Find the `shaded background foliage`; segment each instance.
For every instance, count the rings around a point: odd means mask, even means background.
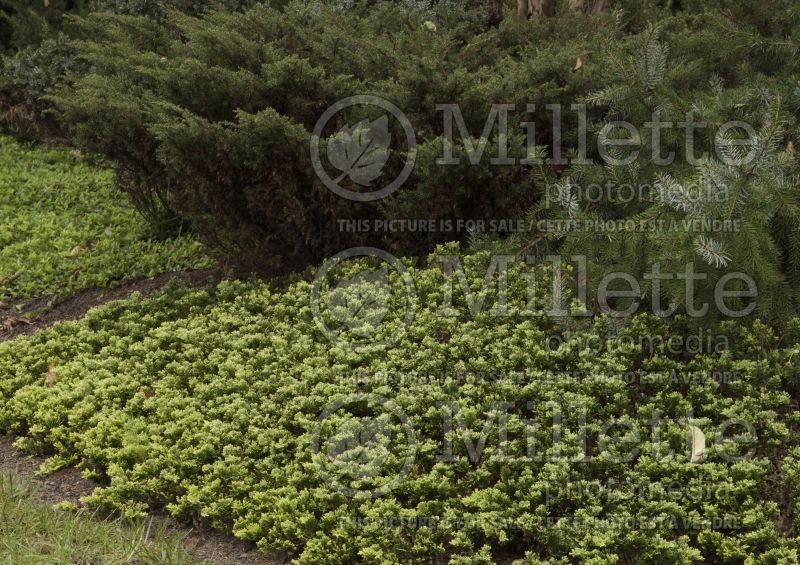
[[[551,16],[514,17],[515,5],[500,5],[505,17],[497,19],[490,4],[449,0],[441,2],[292,2],[275,4],[199,2],[107,2],[30,8],[49,25],[47,35],[17,33],[14,37],[48,37],[41,41],[15,39],[0,76],[3,123],[21,136],[59,138],[108,158],[116,167],[119,185],[164,235],[191,226],[223,260],[244,272],[271,274],[298,270],[352,245],[371,244],[397,253],[422,255],[435,244],[455,238],[514,252],[523,249],[540,257],[558,250],[583,250],[591,259],[595,280],[610,269],[636,273],[653,261],[694,262],[715,281],[724,271],[709,269],[724,256],[757,278],[763,290],[759,305],[766,316],[781,317],[786,303],[796,304],[800,267],[793,148],[798,84],[796,58],[800,11],[794,2],[614,1],[601,14],[583,14],[575,2],[554,2]],[[546,191],[569,182],[655,183],[664,171],[647,162],[648,146],[638,161],[629,167],[606,167],[599,159],[599,129],[615,118],[643,125],[657,109],[666,120],[681,121],[688,111],[715,126],[735,118],[762,128],[773,122],[759,174],[728,171],[729,178],[745,178],[740,194],[769,203],[759,215],[739,201],[733,209],[753,227],[745,238],[670,234],[662,242],[646,235],[591,239],[581,235],[503,234],[493,239],[460,232],[349,233],[339,220],[517,218],[557,217],[557,211],[540,209]],[[317,178],[307,155],[311,131],[321,113],[336,101],[354,94],[377,94],[401,108],[412,123],[419,144],[416,169],[400,191],[377,203],[353,203],[330,192]],[[462,164],[443,168],[435,163],[442,154],[442,117],[435,104],[458,102],[474,142],[480,138],[492,103],[535,104],[535,111],[522,117],[537,124],[536,141],[544,155],[552,152],[553,117],[546,104],[588,104],[589,156],[599,164],[582,168],[491,166],[488,159],[497,152],[497,137],[491,133],[480,165],[468,164],[463,143],[455,142]],[[580,217],[617,220],[663,213],[662,208],[650,201],[636,205],[601,202],[581,207]],[[675,134],[661,141],[679,157],[667,172],[677,184],[705,174],[682,159],[684,139]],[[325,134],[376,114],[355,108],[343,113]],[[578,147],[578,126],[565,111],[562,148]],[[513,156],[524,157],[524,131],[515,128],[508,141]],[[400,170],[404,156],[402,147],[390,154],[385,179]],[[697,151],[714,149],[712,128],[698,132]],[[88,17],[64,20],[67,10]],[[393,137],[403,139],[403,132],[394,123]]]

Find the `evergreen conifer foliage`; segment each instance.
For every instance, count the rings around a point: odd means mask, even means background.
[[[536,201],[523,168],[489,165],[488,156],[497,150],[496,140],[488,144],[485,161],[475,167],[464,158],[459,166],[446,168],[436,163],[442,152],[442,117],[435,104],[458,100],[470,132],[480,135],[492,104],[498,99],[535,100],[541,108],[554,99],[567,101],[570,92],[588,79],[570,71],[576,55],[591,43],[616,32],[603,26],[590,35],[574,37],[567,24],[555,20],[542,27],[523,27],[513,20],[477,36],[471,9],[455,17],[446,5],[419,11],[392,2],[343,10],[331,6],[293,2],[283,10],[260,6],[243,13],[218,12],[199,18],[172,11],[165,23],[134,16],[96,14],[84,22],[82,36],[92,38],[78,43],[79,58],[91,71],[73,74],[70,84],[51,95],[61,122],[75,143],[118,163],[120,185],[150,217],[159,218],[165,210],[192,224],[223,257],[247,271],[266,273],[285,272],[325,258],[350,246],[369,244],[404,253],[425,253],[436,243],[460,236],[452,233],[366,234],[342,232],[338,220],[398,218],[448,219],[517,215],[520,208]],[[344,199],[326,188],[314,172],[308,150],[314,125],[325,110],[341,99],[358,94],[374,94],[400,107],[417,133],[417,161],[410,180],[383,202],[363,204]],[[558,55],[559,66],[534,64],[523,52],[506,57],[529,34],[540,45],[549,34],[563,38],[568,51],[554,43],[543,58]],[[327,132],[369,117],[362,108],[354,108]],[[400,170],[404,160],[403,147],[389,154],[386,177]],[[435,32],[424,25],[433,12],[439,24]],[[405,139],[399,124],[392,123],[394,138]],[[464,157],[464,142],[457,139],[454,152]],[[512,70],[508,81],[498,82],[495,76]],[[550,85],[545,89],[533,88],[533,82]]]
[[[616,271],[632,274],[641,281],[645,303],[652,289],[644,276],[654,263],[670,273],[684,273],[687,264],[704,277],[697,302],[711,300],[717,283],[732,271],[752,278],[757,289],[756,312],[764,317],[784,320],[793,315],[800,304],[797,253],[800,230],[800,189],[794,145],[797,116],[790,103],[797,95],[790,86],[764,73],[759,61],[762,51],[771,50],[789,76],[794,76],[794,46],[742,33],[728,45],[743,58],[738,69],[728,68],[723,59],[714,67],[709,64],[721,56],[703,41],[703,33],[688,38],[663,25],[647,28],[638,39],[638,45],[628,58],[612,55],[616,65],[613,81],[584,98],[589,105],[602,109],[603,117],[595,121],[594,139],[611,157],[624,158],[630,151],[621,152],[602,128],[611,120],[625,120],[637,126],[644,141],[636,159],[619,165],[596,159],[593,165],[574,165],[559,175],[545,168],[535,171],[541,185],[548,186],[548,197],[528,211],[530,227],[542,218],[615,223],[619,229],[604,229],[600,237],[593,230],[570,229],[517,235],[502,244],[544,257],[553,253],[588,256],[590,281],[596,284],[605,274]],[[622,201],[613,189],[602,193],[603,198],[588,201],[575,195],[588,185],[608,187],[633,186],[636,197]],[[642,124],[655,119],[674,124],[689,120],[701,125],[689,135],[677,128],[662,130],[658,139]],[[685,308],[685,287],[667,282],[660,290],[679,307]],[[718,18],[705,34],[708,41],[727,28],[727,21]],[[728,289],[745,291],[742,285],[732,282]],[[702,57],[695,50],[702,46],[709,49]],[[743,123],[752,135],[743,137]],[[743,300],[737,306],[744,308],[751,302]]]
[[[343,233],[338,220],[510,218],[529,208],[528,219],[664,222],[676,229],[611,231],[600,234],[577,230],[518,233],[500,240],[481,233],[470,234],[474,243],[544,257],[551,253],[588,256],[591,283],[616,270],[640,277],[656,261],[678,273],[689,263],[707,276],[706,294],[732,269],[750,275],[759,287],[759,312],[776,317],[797,301],[798,255],[796,173],[797,53],[800,7],[780,1],[746,20],[742,12],[760,4],[719,2],[708,8],[660,2],[615,3],[602,15],[577,14],[561,4],[555,16],[522,22],[510,17],[487,29],[479,10],[463,9],[447,2],[415,7],[407,3],[335,4],[291,2],[281,9],[259,6],[241,13],[213,12],[197,17],[173,10],[163,20],[110,13],[96,14],[82,23],[83,40],[75,44],[82,67],[50,97],[71,140],[116,162],[121,186],[150,217],[192,224],[224,258],[248,271],[275,272],[302,267],[353,245],[371,244],[398,253],[420,254],[446,239],[466,238],[466,233]],[[402,109],[417,135],[417,163],[409,180],[390,197],[371,205],[347,201],[329,191],[314,174],[308,153],[311,131],[320,114],[337,101],[356,94],[379,95]],[[496,133],[482,134],[493,103],[536,108],[525,118],[537,123],[535,140],[543,157],[552,156],[553,118],[547,105],[586,103],[591,165],[491,165],[500,143]],[[453,153],[461,163],[446,168],[438,164],[445,143],[440,103],[458,103],[473,143],[487,143],[481,163],[468,163],[466,144],[456,137]],[[614,120],[628,120],[642,132],[642,147],[635,160],[610,167],[601,156],[625,156],[615,143],[620,133],[603,129]],[[708,159],[687,159],[688,133],[677,126],[660,131],[661,156],[675,154],[668,166],[653,163],[654,132],[641,127],[655,118],[675,124],[693,119],[707,126],[692,132],[693,153]],[[730,143],[733,130],[716,139],[721,127],[734,120],[753,126],[755,158],[740,166],[725,163],[746,149]],[[586,185],[649,187],[634,201],[585,200]],[[510,157],[526,157],[526,133],[516,129],[507,136]],[[561,134],[565,153],[579,145],[577,129],[568,123]],[[342,116],[341,126],[375,116],[354,112]],[[390,153],[387,171],[398,171],[403,150]],[[682,290],[665,283],[661,292],[678,301]],[[714,222],[737,222],[734,231],[712,230]]]

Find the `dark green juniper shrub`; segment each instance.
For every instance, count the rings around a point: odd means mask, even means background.
[[[472,33],[468,24],[456,23],[452,29],[433,33],[414,12],[388,3],[342,13],[321,4],[292,3],[283,11],[261,6],[242,14],[218,13],[199,19],[173,13],[164,27],[144,18],[97,16],[85,23],[85,33],[94,40],[79,44],[81,56],[93,69],[54,97],[62,122],[76,142],[119,162],[121,185],[141,208],[151,212],[164,206],[191,220],[196,228],[242,268],[263,272],[287,271],[355,244],[383,241],[340,231],[338,220],[398,216],[429,218],[513,213],[529,192],[522,170],[463,167],[457,171],[440,171],[434,162],[441,125],[433,106],[437,100],[481,101],[466,117],[471,128],[482,127],[494,87],[484,49],[460,50]],[[325,109],[344,96],[370,93],[386,98],[402,109],[413,123],[420,143],[420,163],[413,175],[417,188],[384,204],[356,204],[329,191],[317,178],[309,157],[310,132]],[[401,249],[421,251],[432,242],[404,237],[399,243]],[[402,155],[391,155],[387,169],[398,171]],[[460,70],[458,60],[466,56],[468,62]],[[404,139],[398,126],[391,134]],[[355,120],[368,116],[349,113]]]
[[[87,14],[94,4],[93,0],[0,0],[0,53],[11,52],[31,46],[35,46],[56,35],[68,24],[66,16],[70,14],[75,15]]]
[[[482,33],[471,10],[443,3],[422,11],[400,4],[355,5],[348,9],[296,2],[281,11],[264,5],[240,14],[214,13],[200,19],[172,12],[163,26],[144,18],[97,15],[83,23],[83,35],[93,40],[79,43],[80,57],[93,69],[53,96],[61,121],[75,142],[119,162],[121,186],[149,213],[165,207],[192,221],[197,230],[240,267],[261,272],[288,271],[352,245],[370,243],[405,252],[422,252],[435,243],[455,237],[452,233],[354,234],[341,231],[340,219],[419,218],[429,220],[512,216],[538,199],[528,171],[519,166],[488,166],[488,155],[496,149],[496,141],[488,143],[486,164],[442,167],[435,162],[442,153],[442,117],[435,104],[459,102],[469,131],[479,137],[493,103],[537,104],[536,119],[547,120],[546,103],[568,103],[596,82],[602,66],[589,66],[581,73],[571,72],[577,57],[621,35],[614,17],[601,15],[591,32],[582,17],[570,14],[532,26],[511,20]],[[330,192],[318,179],[307,154],[312,130],[319,116],[337,100],[356,94],[375,94],[400,107],[412,124],[418,143],[418,163],[409,181],[391,197],[379,203],[356,204]],[[355,107],[322,135],[326,137],[343,125],[374,116]],[[389,155],[385,178],[400,170],[406,147]],[[404,140],[403,131],[393,122],[391,136]],[[519,131],[512,136],[517,152],[524,137]],[[455,153],[464,156],[464,145],[457,141]],[[583,22],[583,33],[573,32]]]
[[[168,213],[191,223],[224,259],[247,271],[275,273],[295,269],[354,245],[373,244],[395,252],[419,253],[444,240],[467,237],[461,232],[350,233],[339,220],[512,218],[533,205],[529,218],[558,217],[558,210],[541,208],[554,189],[572,202],[567,185],[610,182],[653,185],[646,201],[581,203],[562,209],[562,217],[606,219],[738,220],[745,228],[731,234],[677,231],[666,234],[631,233],[598,238],[595,234],[522,233],[491,245],[542,256],[558,250],[590,256],[594,282],[610,269],[637,273],[656,260],[675,268],[691,260],[711,278],[706,293],[729,265],[757,278],[760,309],[771,318],[795,302],[798,279],[797,194],[793,156],[797,99],[796,44],[800,8],[790,2],[772,3],[745,21],[745,10],[762,4],[718,2],[705,11],[697,4],[651,3],[590,17],[573,14],[562,5],[557,16],[524,23],[510,17],[488,29],[480,23],[480,10],[444,3],[419,7],[404,3],[336,4],[291,2],[282,9],[262,5],[242,13],[214,12],[199,18],[172,11],[162,20],[100,13],[83,22],[78,58],[92,70],[74,74],[69,86],[50,96],[72,140],[117,162],[121,187],[153,218]],[[358,204],[329,192],[314,172],[308,149],[316,119],[337,100],[356,94],[375,94],[400,107],[416,131],[417,164],[409,180],[388,199]],[[547,104],[563,105],[562,152],[572,158],[581,134],[569,105],[587,103],[589,167],[490,165],[499,143],[495,130],[485,139],[482,132],[494,103],[514,104],[518,112],[510,115],[509,156],[524,157],[526,136],[517,121],[536,122],[535,141],[544,155],[552,155],[554,117]],[[689,113],[710,126],[694,132],[696,153],[713,152],[710,161],[695,165],[685,158],[686,133],[676,128],[662,135],[662,152],[676,152],[670,167],[653,166],[647,135],[637,160],[625,166],[607,166],[600,156],[601,128],[611,120],[626,120],[641,128],[658,111],[663,121],[682,122]],[[714,133],[729,120],[746,121],[759,131],[759,155],[752,169],[721,168]],[[472,165],[457,131],[453,151],[460,165],[437,165],[443,153],[443,113],[435,108],[440,103],[458,103],[473,143],[487,142],[480,164]],[[731,184],[731,199],[713,209],[687,211],[674,201],[683,184],[712,178]],[[341,127],[378,115],[353,106],[323,131],[322,158],[325,163],[325,141]],[[407,146],[391,149],[382,179],[400,171]],[[403,130],[391,119],[391,138],[404,139]]]
[[[211,9],[242,10],[256,3],[250,0],[33,0],[15,2],[0,0],[0,127],[19,137],[53,142],[64,141],[61,130],[51,114],[51,104],[43,98],[45,90],[64,84],[69,72],[76,72],[80,67],[75,60],[73,38],[81,34],[75,27],[75,18],[97,12],[142,16],[158,21],[163,20],[170,9],[192,14],[200,14]]]
[[[101,11],[123,14],[146,16],[159,19],[164,17],[168,10],[176,9],[186,13],[200,14],[212,9],[240,10],[256,4],[258,0],[0,0],[0,52],[8,52],[39,45],[45,40],[71,28],[71,16],[84,16],[90,12]]]

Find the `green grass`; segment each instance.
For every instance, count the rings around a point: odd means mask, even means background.
[[[159,273],[207,266],[208,262],[198,242],[186,235],[162,242],[149,239],[145,222],[128,203],[126,197],[115,188],[111,171],[89,165],[67,150],[24,147],[8,137],[0,137],[0,298],[17,298],[44,295],[64,295],[82,288],[107,286],[120,279],[154,276]]]
[[[163,526],[156,526],[151,521],[139,526],[119,520],[98,520],[84,511],[59,510],[44,504],[36,499],[34,488],[29,481],[12,474],[2,473],[0,477],[0,563],[29,565],[91,563],[107,565],[122,564],[146,564],[175,565],[201,562],[189,555],[183,547],[180,537],[165,532]]]
[[[147,299],[136,297],[92,310],[80,321],[60,324],[31,336],[0,344],[0,429],[26,435],[20,446],[54,455],[48,466],[77,465],[107,482],[86,501],[137,516],[150,505],[164,506],[180,519],[202,519],[254,542],[264,551],[287,551],[299,563],[489,563],[501,555],[527,558],[526,563],[795,563],[798,558],[800,463],[797,437],[798,346],[779,348],[776,336],[763,325],[728,324],[723,329],[730,345],[726,352],[690,355],[667,351],[666,339],[690,332],[681,323],[644,315],[619,328],[605,318],[575,319],[563,327],[544,314],[499,316],[490,311],[497,298],[496,288],[487,290],[484,310],[473,318],[457,289],[451,316],[441,313],[448,277],[436,266],[410,270],[418,302],[414,321],[393,347],[352,349],[329,341],[314,321],[308,282],[299,281],[278,292],[263,282],[222,283],[213,290],[172,287]],[[345,338],[393,334],[402,313],[401,280],[391,273],[383,290],[357,277],[365,264],[336,267],[350,284],[323,292],[322,317]],[[528,297],[527,266],[509,273],[509,307],[525,308]],[[687,419],[706,434],[707,451],[701,464],[691,462],[686,451]],[[488,254],[464,258],[472,289],[483,283]],[[536,266],[535,310],[544,309],[552,280]],[[508,413],[508,433],[501,452],[496,399],[515,403]],[[449,434],[454,458],[442,460],[449,403],[462,418]],[[463,433],[474,443],[489,429],[481,460],[471,462]],[[731,418],[752,424],[755,438],[734,426],[723,435],[720,426]],[[561,448],[553,438],[554,406],[562,406]],[[601,453],[600,427],[609,421],[612,441]],[[714,372],[736,376],[731,382],[717,382]],[[653,433],[654,409],[660,411],[659,435]],[[588,428],[583,448],[580,434],[582,413]],[[546,346],[553,334],[564,338],[561,346]],[[753,452],[737,463],[725,456]],[[549,518],[564,518],[559,528],[546,524]],[[537,457],[528,456],[528,440],[534,441]],[[405,424],[381,399],[405,415]],[[406,440],[410,428],[417,449]],[[621,526],[633,518],[640,527]]]

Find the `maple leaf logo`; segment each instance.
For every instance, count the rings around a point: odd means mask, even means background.
[[[334,317],[356,334],[365,337],[370,336],[382,322],[389,310],[387,303],[391,293],[388,269],[384,267],[375,271],[360,273],[352,277],[340,280],[331,292],[328,303]]]
[[[352,420],[341,430],[339,435],[329,441],[327,452],[328,456],[334,459],[350,453],[351,459],[363,462],[371,461],[368,451],[386,445],[391,440],[391,434],[386,425],[379,417],[363,417]]]
[[[392,442],[392,435],[385,422],[380,417],[362,417],[350,420],[339,429],[334,437],[329,438],[327,443],[326,456],[340,477],[348,477],[352,479],[378,478],[384,471],[384,466],[390,453],[389,448]]]
[[[380,176],[383,167],[388,159],[391,136],[388,127],[388,117],[384,115],[372,121],[364,119],[351,127],[346,125],[330,138],[328,145],[328,157],[332,165],[342,172],[334,181],[338,185],[344,178],[348,178],[358,185],[369,187],[374,179]]]

